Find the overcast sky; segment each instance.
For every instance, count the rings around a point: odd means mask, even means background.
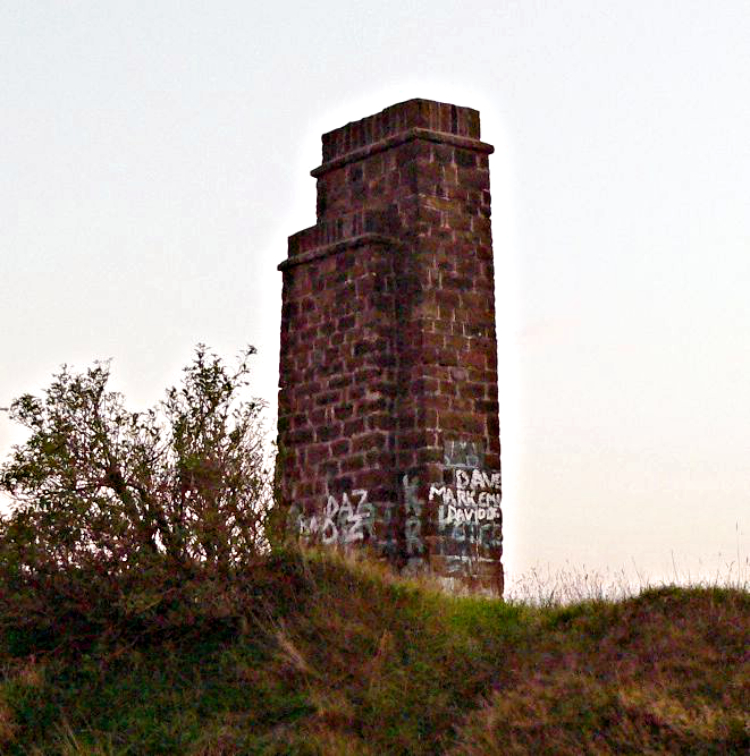
[[[275,267],[286,256],[286,237],[315,221],[315,184],[308,171],[321,163],[320,134],[414,96],[479,108],[483,139],[497,146],[491,164],[498,307],[506,562],[512,575],[540,565],[639,570],[656,578],[679,571],[709,574],[750,553],[750,5],[747,0],[702,1],[448,2],[443,1],[171,2],[1,0],[0,5],[0,407],[25,391],[39,392],[62,362],[83,368],[96,359],[113,358],[114,383],[138,409],[156,402],[202,341],[229,359],[248,342],[257,346],[255,391],[275,405],[281,278]],[[22,438],[0,412],[0,456]]]

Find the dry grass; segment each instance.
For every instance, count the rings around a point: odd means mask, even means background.
[[[702,567],[697,575],[680,568],[673,557],[671,573],[666,580],[653,580],[633,563],[630,570],[589,569],[568,564],[560,568],[553,569],[549,566],[536,566],[526,573],[508,578],[504,597],[506,601],[538,607],[551,607],[587,601],[599,601],[618,602],[636,596],[645,591],[667,585],[686,588],[728,588],[747,592],[750,588],[750,557],[741,558],[739,547],[737,553],[728,562],[718,555],[717,564],[711,570]]]
[[[446,597],[432,580],[398,579],[384,565],[363,558],[310,552],[279,558],[270,574],[248,578],[252,602],[235,622],[227,621],[114,654],[106,645],[95,647],[83,658],[49,660],[45,667],[5,657],[8,674],[0,689],[0,735],[6,733],[2,753],[107,756],[127,754],[184,754],[206,756],[250,754],[330,756],[535,754],[745,754],[750,743],[745,701],[749,700],[750,597],[745,589],[716,587],[648,589],[634,596],[617,585],[617,601],[599,575],[528,576],[511,603],[479,597]]]
[[[617,605],[606,605],[597,610],[561,609],[549,618],[553,629],[525,660],[518,674],[499,690],[494,691],[482,708],[468,717],[452,753],[458,756],[473,756],[497,754],[588,754],[745,753],[750,744],[750,722],[746,704],[750,697],[750,659],[748,655],[748,595],[723,589],[694,589],[664,588],[651,590]]]

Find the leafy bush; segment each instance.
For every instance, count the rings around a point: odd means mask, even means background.
[[[243,399],[253,348],[245,350],[233,371],[199,344],[192,363],[185,368],[181,385],[167,390],[165,399],[148,412],[127,411],[122,395],[108,389],[109,363],[98,363],[80,374],[63,367],[41,397],[24,395],[11,404],[11,417],[30,431],[26,443],[17,446],[0,469],[0,489],[11,496],[11,512],[0,521],[0,621],[10,628],[32,627],[52,637],[94,617],[112,620],[112,616],[164,621],[170,606],[186,607],[197,602],[173,601],[188,588],[209,600],[200,602],[226,613],[221,599],[231,592],[232,575],[249,568],[267,548],[266,525],[273,483],[264,455],[260,400]]]

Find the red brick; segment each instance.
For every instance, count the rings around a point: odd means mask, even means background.
[[[290,259],[310,251],[314,257],[284,270],[279,405],[279,443],[286,451],[281,477],[282,496],[305,507],[309,515],[325,506],[327,495],[367,488],[376,503],[396,506],[397,541],[405,546],[403,475],[421,479],[421,497],[428,483],[452,474],[444,464],[444,446],[447,439],[481,443],[491,469],[499,469],[499,442],[492,244],[487,150],[481,145],[457,146],[450,135],[479,139],[479,117],[475,110],[414,99],[323,136],[324,161],[340,161],[315,172],[318,179],[318,225],[289,238]],[[435,503],[424,509],[423,535],[426,560],[439,572],[451,569],[450,554],[460,555],[461,546],[437,530]],[[499,542],[483,554],[494,560],[462,578],[466,586],[502,590],[501,546]],[[432,139],[407,139],[385,150],[376,143],[418,127],[438,132]],[[374,232],[393,237],[386,246],[376,242],[346,247],[347,240]],[[385,533],[381,522],[375,532]]]

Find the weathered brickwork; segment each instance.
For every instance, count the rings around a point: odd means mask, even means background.
[[[283,287],[279,408],[280,479],[283,498],[291,507],[291,523],[305,537],[342,545],[367,544],[407,571],[430,569],[451,585],[502,593],[499,435],[493,258],[490,226],[489,157],[493,147],[481,142],[477,110],[414,99],[323,135],[323,164],[311,173],[317,178],[317,224],[289,238],[288,259],[281,264]]]

